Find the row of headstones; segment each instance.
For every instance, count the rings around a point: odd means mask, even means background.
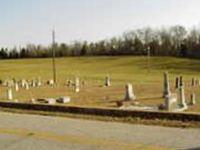
[[[72,80],[67,80],[66,86],[68,87],[72,87],[75,93],[81,92],[80,91],[80,79],[77,77],[75,77],[74,81]],[[83,82],[82,83],[83,85]]]
[[[28,80],[23,79],[19,81],[17,81],[14,79],[10,80],[3,81],[5,82],[1,85],[8,87],[8,88],[12,88],[14,87],[16,91],[19,91],[19,87],[27,89],[27,90],[31,87],[39,87],[43,84],[42,83],[40,79],[28,81]]]
[[[124,100],[128,101],[131,100],[135,100],[136,98],[136,97],[133,91],[133,85],[131,83],[127,83],[125,87],[125,96]],[[80,82],[78,77],[76,77],[74,83],[72,80],[68,80],[67,85],[68,86],[72,86],[75,92],[79,92],[80,90],[80,86],[79,84]],[[106,76],[104,86],[107,87],[111,86],[111,83],[110,76]],[[84,82],[81,83],[84,84]]]
[[[179,92],[180,96],[180,102],[177,101],[177,99],[178,99],[176,94],[172,94],[170,90],[169,77],[167,72],[165,72],[164,75],[164,79],[163,83],[164,88],[163,93],[163,98],[165,98],[165,110],[170,111],[172,111],[179,108],[180,106],[180,109],[184,110],[188,108],[186,101],[185,94],[183,78],[182,75],[179,79],[178,83],[176,79],[176,85],[178,85]],[[135,100],[136,98],[136,97],[133,91],[133,87],[132,84],[128,83],[125,87],[125,101]],[[196,104],[196,100],[195,93],[192,93],[190,96],[190,105],[194,105]],[[199,85],[198,82],[198,80],[196,80],[196,86]],[[193,81],[191,82],[194,82],[194,78]],[[192,85],[193,87],[193,84]]]
[[[7,99],[9,100],[13,100],[13,93],[12,88],[14,88],[14,89],[17,93],[20,89],[20,87],[25,89],[28,90],[31,88],[29,87],[38,87],[42,86],[42,83],[40,79],[36,80],[29,81],[24,79],[23,79],[19,81],[17,81],[13,79],[14,80],[7,80],[3,83],[3,87],[4,86],[8,87],[7,92]]]
[[[175,88],[178,89],[183,85],[183,78],[181,75],[180,77],[176,77],[175,80]],[[192,87],[196,87],[200,86],[200,80],[197,78],[193,77],[191,81],[191,85]]]
[[[16,80],[12,80],[6,81],[6,83],[4,85],[10,88],[7,89],[7,99],[12,101],[13,97],[12,87],[14,87],[17,92],[19,91],[19,85],[21,85],[21,87],[27,89],[25,90],[29,90],[30,86],[35,87],[39,87],[43,84],[42,83],[40,79],[38,80],[32,80],[31,82],[27,82],[29,81],[23,79],[23,80],[20,81],[20,83],[15,81]],[[78,93],[79,91],[80,93],[80,82],[78,77],[76,77],[74,83],[72,80],[68,80],[67,85],[68,86],[74,87],[73,88],[74,92]],[[106,77],[105,86],[109,86],[111,85],[110,82],[110,77],[106,76],[108,77]],[[53,80],[49,80],[48,82],[47,80],[47,84],[51,86],[54,86],[54,82]],[[84,84],[83,82],[82,84]]]
[[[56,102],[59,103],[69,103],[70,101],[70,97],[61,97],[57,99],[50,98],[39,100],[38,101],[38,102],[41,101],[45,103],[51,104],[55,104]],[[9,100],[13,100],[13,97],[12,90],[10,87],[7,91],[7,99]],[[35,103],[37,101],[35,99],[31,99],[31,103]],[[18,102],[17,99],[16,102]]]
[[[68,87],[72,87],[75,93],[76,91],[76,93],[80,92],[80,79],[77,77],[76,76],[74,81],[72,80],[67,80],[66,86]],[[106,76],[105,81],[105,82],[104,86],[107,87],[111,86],[111,81],[109,76]],[[84,86],[85,85],[85,81],[82,81],[81,84],[82,85]]]
[[[176,107],[178,106],[182,109],[187,109],[188,107],[186,101],[185,95],[185,91],[184,87],[185,89],[183,78],[182,76],[176,78],[175,83],[175,85],[176,89],[180,89],[179,90],[180,99],[178,103],[177,100],[177,96],[176,94],[172,94],[170,90],[169,77],[167,72],[165,72],[164,75],[164,82],[163,80],[164,87],[163,92],[163,96],[165,99],[165,109],[169,111],[171,111],[178,108]],[[196,104],[195,93],[193,93],[191,94],[190,105],[194,105]],[[192,80],[192,86],[195,86],[194,82],[197,86],[198,84],[198,82],[195,82],[194,77]]]

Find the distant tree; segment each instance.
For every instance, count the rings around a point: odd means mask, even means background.
[[[181,44],[185,38],[185,37],[187,33],[186,29],[182,26],[177,25],[177,26],[170,27],[172,28],[170,29],[171,31],[172,36],[173,44],[175,48],[176,49],[180,49],[178,48],[182,45]]]
[[[1,47],[0,54],[0,59],[4,59],[8,58],[8,52],[7,51],[9,50],[2,48]]]
[[[136,36],[134,40],[133,46],[134,48],[132,54],[135,54],[140,55],[144,52],[145,48],[141,40],[142,39],[140,39]]]
[[[59,44],[57,42],[55,46],[56,48],[56,57],[75,56],[103,55],[146,55],[146,49],[150,47],[151,55],[160,56],[174,56],[191,57],[200,58],[200,28],[194,28],[190,30],[186,30],[185,27],[178,25],[172,27],[157,29],[159,28],[152,28],[148,27],[140,29],[133,30],[125,32],[120,36],[116,36],[109,39],[97,41],[98,42],[89,42],[85,41],[85,42],[76,41],[70,44],[64,43]],[[0,50],[0,59],[13,58],[44,58],[52,56],[52,45],[46,46],[29,44],[24,47],[19,49],[15,48],[10,48],[12,49],[2,48]]]
[[[20,51],[20,58],[26,58],[27,56],[27,50],[24,48],[23,47]]]
[[[180,55],[182,57],[186,57],[187,55],[187,50],[188,52],[186,44],[181,44]]]
[[[81,50],[80,55],[83,56],[87,54],[88,48],[87,42],[84,42],[84,43]]]

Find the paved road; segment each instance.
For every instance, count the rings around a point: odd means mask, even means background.
[[[15,114],[0,112],[0,150],[61,150],[68,150],[94,150],[127,149],[170,149],[200,149],[200,129],[187,129],[171,128],[150,126],[115,123],[74,119],[65,118],[57,117],[39,116],[35,115],[25,115]]]

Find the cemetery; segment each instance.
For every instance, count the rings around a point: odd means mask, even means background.
[[[191,67],[188,63],[188,59],[167,58],[167,57],[162,60],[159,58],[152,58],[151,62],[152,68],[150,72],[147,71],[144,64],[139,62],[140,59],[143,63],[146,59],[145,57],[108,57],[96,58],[92,57],[90,58],[61,58],[57,60],[58,70],[56,83],[52,78],[52,74],[50,64],[48,67],[48,58],[43,61],[39,60],[23,60],[17,61],[16,64],[12,64],[12,60],[4,62],[11,71],[9,72],[2,72],[3,77],[1,79],[0,94],[1,101],[6,101],[18,103],[23,102],[23,103],[55,105],[72,106],[80,106],[106,108],[116,108],[122,110],[139,110],[156,111],[179,112],[200,112],[200,79],[199,68],[200,62],[197,60],[193,60],[195,65]],[[173,61],[183,65],[178,68],[174,68]],[[166,61],[171,62],[164,65],[163,68],[159,68],[159,63],[165,63]],[[189,66],[193,71],[189,74],[187,70]],[[14,70],[17,65],[19,70]],[[91,62],[94,66],[89,66]],[[22,63],[26,61],[30,63]],[[67,65],[70,61],[71,65]],[[119,64],[123,61],[123,65]],[[116,65],[112,67],[108,65]]]
[[[67,0],[51,1],[47,0],[11,1],[1,0],[0,5],[1,9],[0,36],[0,150],[25,150],[29,149],[38,150],[138,150],[166,150],[170,149],[191,150],[200,150],[200,24],[198,18],[200,18],[200,0],[150,0],[85,0]]]

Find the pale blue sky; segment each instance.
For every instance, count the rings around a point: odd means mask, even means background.
[[[161,26],[175,25],[178,24],[183,25],[187,27],[191,27],[200,23],[200,0],[0,0],[0,46],[10,46],[8,47],[23,45],[28,43],[41,44],[50,44],[51,40],[51,32],[52,28],[56,29],[57,42],[70,42],[76,40],[82,40],[95,41],[121,34],[125,31],[137,28],[148,26],[156,27]]]

